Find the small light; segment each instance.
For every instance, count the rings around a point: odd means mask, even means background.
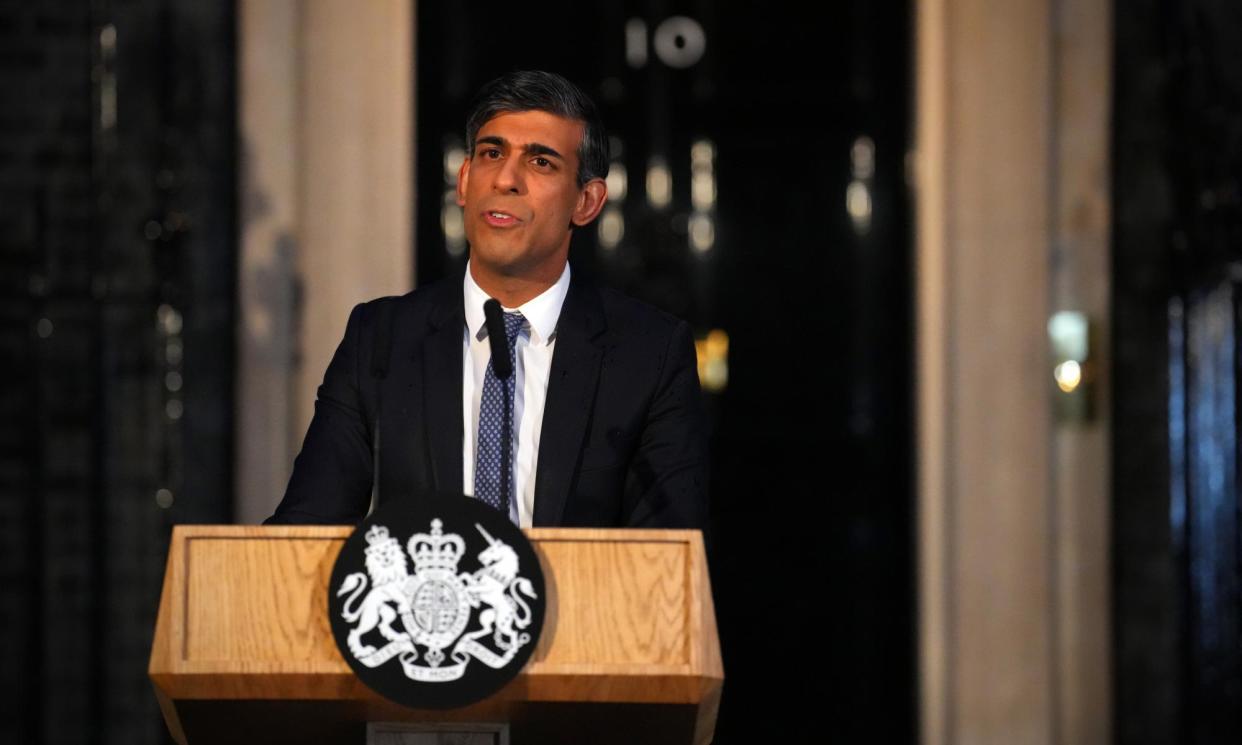
[[[166,374],[165,379],[165,385],[168,390],[172,392],[177,392],[181,390],[183,383],[182,377],[180,373],[174,371]]]
[[[716,182],[714,172],[714,165],[715,147],[713,141],[706,139],[700,139],[693,143],[691,149],[691,201],[694,208],[700,211],[707,211],[715,208],[716,198]]]
[[[45,339],[50,337],[54,330],[54,326],[51,320],[47,318],[41,318],[36,325],[36,331],[39,337]]]
[[[857,234],[866,234],[869,230],[872,213],[871,195],[868,188],[862,181],[854,180],[848,185],[846,203],[847,209]]]
[[[172,365],[177,365],[181,362],[183,354],[183,345],[178,341],[174,340],[170,340],[165,348],[165,359],[167,364]]]
[[[625,221],[621,210],[613,206],[606,208],[599,224],[599,239],[601,247],[608,250],[615,249],[625,235]]]
[[[672,178],[668,167],[662,158],[654,157],[649,163],[646,181],[647,196],[649,204],[656,209],[667,207],[672,197]]]
[[[868,136],[860,136],[855,141],[851,149],[851,166],[854,179],[869,180],[874,176],[874,142]]]
[[[615,201],[619,202],[624,200],[627,194],[628,183],[627,178],[627,173],[624,165],[620,161],[615,161],[610,164],[609,172],[606,179],[607,189],[607,200],[611,202]]]
[[[712,210],[715,206],[717,193],[715,180],[711,173],[701,173],[696,171],[691,178],[691,200],[694,208],[701,211]]]
[[[156,491],[155,499],[157,506],[163,509],[168,509],[174,504],[174,494],[168,489],[162,488]]]
[[[175,421],[180,419],[185,411],[181,400],[177,399],[171,399],[166,403],[165,412],[168,419]]]
[[[157,319],[164,333],[169,336],[174,336],[180,333],[182,326],[182,315],[168,304],[161,304],[157,310]]]
[[[689,235],[692,248],[698,253],[705,253],[711,249],[714,244],[715,234],[714,221],[709,215],[697,213],[689,220]]]
[[[465,251],[465,243],[464,220],[461,208],[456,204],[454,191],[448,189],[444,195],[440,218],[442,230],[445,237],[445,249],[453,257],[461,256]]]
[[[461,166],[465,159],[465,150],[459,146],[452,146],[445,150],[443,163],[445,183],[455,186],[457,182],[458,173]]]
[[[1066,393],[1071,393],[1077,389],[1082,379],[1082,372],[1080,364],[1074,360],[1067,360],[1055,366],[1054,375],[1059,388]]]
[[[710,166],[715,155],[715,148],[713,142],[707,139],[701,139],[694,142],[691,148],[691,153],[692,165],[698,166],[703,165]]]
[[[149,240],[155,240],[161,237],[163,229],[160,223],[155,220],[148,220],[144,227],[144,236]]]
[[[454,190],[446,190],[443,196],[441,221],[445,236],[451,240],[456,240],[464,237],[464,226],[462,209],[456,204],[456,195]]]

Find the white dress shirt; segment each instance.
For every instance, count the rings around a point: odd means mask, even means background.
[[[558,281],[544,292],[516,308],[503,307],[504,312],[521,312],[528,324],[516,340],[515,367],[514,427],[517,445],[511,482],[515,498],[510,503],[510,519],[524,529],[532,526],[534,491],[539,443],[551,363],[556,339],[556,325],[570,283],[570,270],[567,263]],[[491,356],[483,305],[490,297],[474,282],[468,262],[463,283],[466,326],[463,332],[463,489],[468,496],[474,496],[474,477],[480,406],[486,370]]]

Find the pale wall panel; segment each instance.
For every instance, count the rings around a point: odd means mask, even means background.
[[[242,142],[240,294],[237,504],[239,522],[255,522],[270,514],[283,492],[294,458],[312,414],[316,389],[339,341],[352,305],[379,296],[405,293],[413,287],[413,3],[409,0],[369,0],[363,4],[332,0],[244,0],[239,5],[239,118]]]
[[[917,306],[921,711],[924,744],[1107,742],[1109,713],[1107,635],[1107,481],[1106,422],[1070,431],[1053,422],[1046,322],[1053,306],[1086,309],[1107,325],[1107,132],[1109,6],[1100,0],[921,0],[916,9],[917,108],[915,166],[917,237]]]
[[[332,0],[303,0],[301,63],[302,115],[300,197],[303,230],[299,264],[305,287],[302,333],[303,360],[295,393],[298,429],[304,431],[310,419],[315,390],[342,335],[351,306],[380,295],[405,293],[412,288],[412,46],[412,8],[409,0],[369,0],[363,4]]]

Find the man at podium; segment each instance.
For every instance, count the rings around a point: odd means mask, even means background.
[[[362,520],[371,504],[413,498],[428,492],[471,495],[495,507],[520,526],[707,528],[707,444],[692,333],[686,322],[612,290],[593,286],[571,271],[568,258],[572,234],[594,221],[607,199],[608,141],[596,106],[580,89],[558,74],[524,70],[493,80],[478,93],[467,122],[467,154],[458,173],[457,203],[461,206],[470,255],[464,270],[400,297],[380,298],[355,307],[317,395],[315,411],[282,502],[266,523],[350,524]]]

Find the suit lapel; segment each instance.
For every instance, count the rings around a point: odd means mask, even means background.
[[[462,276],[458,273],[456,282],[447,281],[442,284],[429,318],[429,328],[423,348],[425,432],[431,459],[431,483],[437,492],[462,494],[462,451],[463,425],[462,421],[463,307]]]
[[[605,329],[602,305],[597,290],[574,277],[567,293],[557,325],[556,340],[548,383],[537,465],[533,522],[535,526],[560,526],[594,399],[603,353],[596,337]]]

